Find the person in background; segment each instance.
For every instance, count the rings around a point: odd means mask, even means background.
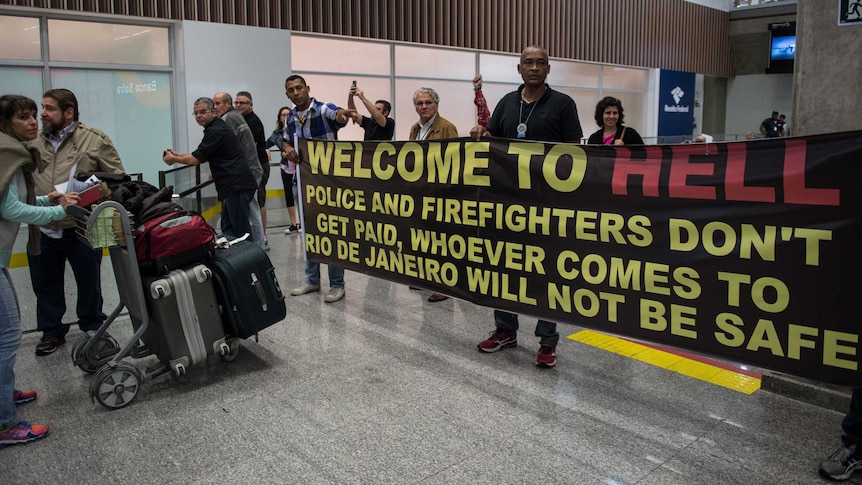
[[[258,159],[262,170],[261,178],[256,196],[260,214],[261,226],[264,233],[263,237],[265,250],[269,250],[268,241],[266,237],[265,232],[267,226],[266,209],[265,205],[266,201],[266,185],[270,176],[270,153],[267,149],[266,144],[266,136],[263,124],[258,116],[254,113],[252,95],[247,91],[239,91],[236,95],[236,99],[234,103],[235,108],[243,116],[251,131],[256,146]]]
[[[266,142],[267,149],[274,147],[278,148],[281,155],[280,168],[281,177],[284,188],[286,206],[290,220],[290,224],[284,231],[285,234],[293,234],[298,232],[301,228],[296,209],[295,202],[297,194],[295,194],[296,187],[294,183],[295,171],[295,164],[286,158],[282,148],[284,144],[284,129],[286,120],[290,111],[290,107],[284,106],[279,109],[276,122],[276,127]]]
[[[299,137],[321,140],[337,140],[337,132],[347,124],[356,114],[355,110],[341,108],[331,103],[323,103],[310,96],[310,88],[303,77],[298,75],[290,75],[285,82],[285,93],[294,105],[285,122],[283,156],[293,163],[300,163],[300,157],[294,145]],[[293,297],[320,291],[320,263],[306,259],[305,267],[305,283],[289,292]],[[332,303],[343,299],[345,295],[344,268],[328,264],[330,290],[324,298],[325,303]]]
[[[354,97],[358,97],[370,114],[370,118],[357,113],[353,117],[354,123],[360,125],[363,129],[365,133],[364,140],[369,141],[375,140],[386,141],[393,139],[395,128],[395,121],[389,117],[391,110],[391,105],[388,101],[382,100],[377,100],[373,105],[365,96],[363,91],[354,84],[350,89],[348,99],[348,109],[356,110]]]
[[[784,114],[780,114],[782,115],[779,115],[778,122],[779,126],[780,136],[784,137],[785,136],[789,136],[789,129],[786,122],[786,117]]]
[[[259,183],[254,177],[248,163],[247,151],[236,135],[234,130],[216,113],[213,100],[202,96],[193,103],[193,112],[196,122],[204,128],[203,138],[196,150],[191,153],[179,153],[170,148],[164,150],[163,161],[168,165],[179,163],[186,165],[198,165],[208,162],[217,193],[218,200],[222,202],[221,228],[224,234],[232,238],[238,238],[250,232],[250,202],[253,198]]]
[[[483,79],[480,73],[473,78],[474,98],[474,103],[477,108],[477,124],[486,128],[491,114],[484,96],[482,90]]]
[[[838,481],[849,480],[858,470],[862,469],[862,452],[859,448],[862,443],[862,388],[853,388],[849,409],[842,422],[842,428],[841,445],[828,457],[819,464],[818,472],[823,476]]]
[[[549,55],[542,46],[534,45],[523,49],[517,69],[524,82],[518,89],[505,95],[497,104],[487,126],[475,125],[470,132],[470,136],[478,141],[484,136],[566,143],[579,143],[583,135],[575,102],[568,96],[551,88],[545,81],[550,71]],[[494,310],[495,330],[491,332],[488,338],[477,345],[479,351],[490,353],[517,346],[518,315],[500,310]],[[556,348],[559,338],[555,323],[539,319],[534,333],[541,340],[536,362],[538,367],[548,368],[556,365]]]
[[[241,114],[234,108],[232,96],[225,92],[219,92],[214,95],[212,99],[216,115],[222,118],[234,132],[242,147],[252,174],[259,186],[262,179],[263,169],[258,158],[257,149],[251,129]],[[261,217],[260,207],[255,194],[249,204],[248,214],[251,239],[263,249],[266,249],[265,233]],[[242,237],[241,233],[236,237]]]
[[[624,126],[624,110],[621,101],[615,97],[607,96],[598,102],[596,106],[594,118],[597,124],[601,128],[589,136],[588,143],[596,145],[600,144],[607,145],[644,145],[643,140],[637,131],[630,127]]]
[[[761,134],[768,138],[780,137],[779,113],[777,111],[773,111],[771,117],[764,119],[760,126],[760,130]]]
[[[413,100],[416,111],[419,116],[419,121],[412,126],[409,137],[410,140],[427,140],[453,138],[458,137],[457,128],[450,122],[438,114],[439,104],[439,95],[435,90],[425,87],[421,87],[413,94]],[[438,302],[448,300],[448,296],[435,292],[428,297],[428,302]],[[420,288],[411,286],[410,289],[418,290]]]
[[[76,194],[60,194],[55,191],[37,198],[32,174],[36,171],[43,171],[45,166],[38,154],[31,152],[25,144],[38,136],[37,106],[34,100],[18,95],[5,95],[0,98],[0,448],[29,442],[45,437],[51,428],[43,424],[31,424],[18,418],[15,406],[37,399],[36,391],[15,389],[14,365],[21,338],[20,307],[8,269],[15,240],[21,223],[31,224],[29,231],[28,252],[39,254],[41,233],[36,225],[65,219],[67,205],[79,202]]]
[[[102,249],[94,249],[79,239],[75,232],[73,217],[69,216],[61,221],[50,222],[40,228],[43,236],[40,240],[41,252],[27,255],[33,289],[37,299],[37,328],[43,335],[35,350],[37,357],[52,354],[63,344],[71,325],[61,322],[66,311],[65,280],[67,259],[73,272],[77,288],[76,313],[80,330],[87,332],[97,330],[107,318],[102,310],[101,273]],[[55,186],[67,184],[72,173],[97,172],[124,173],[124,168],[120,156],[110,139],[105,133],[79,121],[78,99],[68,89],[50,89],[43,94],[41,115],[42,129],[36,139],[28,143],[37,150],[46,166],[45,172],[33,172],[36,196],[47,195],[55,191]]]

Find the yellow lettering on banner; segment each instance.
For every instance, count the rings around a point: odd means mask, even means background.
[[[815,341],[809,339],[805,339],[806,336],[817,337],[819,333],[819,329],[812,327],[794,324],[788,325],[788,346],[787,357],[793,359],[799,360],[801,357],[801,348],[815,349],[816,345]]]
[[[477,153],[487,153],[489,149],[489,145],[486,141],[482,143],[476,142],[465,143],[465,153],[464,174],[463,176],[464,184],[474,186],[491,186],[490,176],[476,173],[479,170],[483,170],[489,167],[489,158],[477,157]]]
[[[435,183],[458,184],[461,170],[460,152],[458,144],[447,144],[445,154],[442,153],[442,148],[441,144],[436,143],[434,144],[429,144],[427,153],[428,175],[428,183]],[[417,159],[417,166],[419,163],[419,159]]]
[[[796,228],[794,232],[794,237],[804,239],[806,244],[806,250],[805,265],[819,266],[820,241],[832,241],[832,232],[827,230],[800,228]]]
[[[371,178],[371,171],[361,165],[362,160],[363,146],[361,143],[341,142],[335,142],[334,163],[332,174],[335,176],[359,178]]]
[[[388,163],[386,167],[384,167],[384,160],[388,161],[393,156],[398,152],[392,143],[379,143],[377,146],[372,158],[372,170],[374,174],[379,180],[384,181],[389,180],[393,177],[395,170],[391,163]]]
[[[371,212],[404,217],[409,217],[413,215],[415,208],[415,202],[412,196],[408,194],[397,194],[374,192],[372,198]]]
[[[332,214],[319,213],[317,217],[317,227],[320,232],[340,236],[345,236],[347,232],[349,218]]]
[[[602,301],[606,312],[602,319],[615,324],[618,320],[618,306],[625,302],[625,296],[604,292],[596,293],[586,288],[578,288],[573,291],[569,285],[561,285],[551,282],[548,286],[548,305],[551,310],[560,309],[567,313],[572,313],[573,308],[580,315],[586,317],[597,317],[603,308]]]
[[[358,264],[360,263],[359,252],[359,243],[355,242],[350,242],[338,239],[336,244],[337,248],[337,255],[338,259],[352,262]]]
[[[325,174],[330,173],[332,160],[334,145],[330,143],[320,143],[308,142],[307,149],[309,156],[309,165],[313,174],[323,173]]]
[[[526,277],[510,278],[509,274],[466,266],[468,287],[472,292],[480,292],[485,295],[500,299],[532,305],[536,305],[538,300],[528,295],[528,281]]]
[[[760,310],[771,313],[779,313],[783,311],[789,306],[790,300],[789,288],[781,281],[772,277],[762,277],[755,280],[751,287],[750,294],[751,300]],[[728,285],[728,304],[739,308],[742,292],[742,286],[750,283],[752,278],[748,275],[728,272],[718,272],[718,281],[726,281]],[[767,301],[766,295],[774,293],[775,297],[773,302]]]
[[[407,182],[415,182],[421,179],[424,172],[425,154],[421,146],[417,143],[405,143],[397,155],[397,171],[402,178]],[[407,163],[412,157],[413,164]],[[411,169],[408,165],[412,165]]]
[[[719,221],[706,223],[701,231],[692,221],[671,218],[668,222],[670,243],[669,248],[674,251],[687,252],[693,251],[700,245],[709,255],[722,257],[730,255],[738,246],[740,259],[751,259],[755,256],[764,261],[776,261],[776,246],[781,242],[789,242],[795,239],[801,239],[805,245],[805,265],[819,266],[819,255],[822,250],[822,241],[832,241],[832,234],[829,230],[772,226],[768,225],[760,228],[750,224],[741,224],[738,231],[729,224]]]
[[[640,326],[647,330],[658,331],[660,332],[666,330],[667,326],[667,321],[665,317],[665,309],[664,305],[656,301],[645,299],[640,299]]]
[[[306,233],[306,247],[308,252],[329,256],[332,254],[332,244],[330,239],[326,236],[321,236],[319,235]]]
[[[518,187],[521,189],[532,189],[530,165],[533,156],[540,156],[544,154],[544,145],[537,143],[510,142],[508,149],[508,153],[513,154],[518,156],[517,162],[518,172],[517,176],[518,180]]]
[[[743,320],[737,315],[726,312],[716,315],[715,324],[725,333],[717,332],[713,333],[716,339],[720,344],[730,347],[739,347],[745,343],[745,335],[741,328],[744,324]]]
[[[661,302],[642,298],[640,301],[640,326],[645,329],[655,331],[663,331],[667,330],[669,322],[665,316],[667,312],[665,305]],[[696,339],[697,335],[696,331],[683,327],[686,326],[691,327],[695,325],[696,308],[674,304],[670,304],[670,333],[685,338]]]
[[[545,179],[551,188],[560,192],[567,193],[572,192],[578,189],[583,181],[586,171],[587,159],[585,151],[580,147],[576,145],[562,144],[558,144],[553,146],[544,160],[542,170]],[[557,176],[558,163],[559,159],[567,156],[572,157],[571,170],[567,178],[562,179]]]
[[[824,364],[854,371],[858,369],[857,354],[855,345],[858,344],[859,338],[857,334],[853,334],[828,330],[824,330]],[[839,355],[845,355],[853,358],[852,360],[840,358]],[[854,346],[843,345],[838,342],[844,342],[854,344]]]
[[[755,352],[762,348],[769,349],[773,355],[784,357],[784,353],[778,336],[772,321],[764,319],[759,319],[745,349]]]

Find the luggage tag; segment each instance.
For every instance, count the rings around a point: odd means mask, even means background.
[[[222,236],[216,239],[216,243],[217,247],[224,248],[228,248],[237,243],[244,241],[250,237],[250,233],[246,233],[241,237],[237,238],[229,242],[226,237]]]

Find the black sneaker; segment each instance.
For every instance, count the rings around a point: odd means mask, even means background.
[[[819,473],[823,476],[838,481],[842,481],[850,479],[853,474],[862,467],[862,463],[856,455],[856,444],[848,446],[842,445],[828,458],[820,463],[819,468]]]
[[[40,341],[36,346],[35,353],[37,356],[41,356],[48,355],[56,351],[61,345],[65,344],[65,338],[63,337],[43,336]]]
[[[291,234],[296,233],[300,230],[300,226],[291,224],[284,232],[286,234]]]

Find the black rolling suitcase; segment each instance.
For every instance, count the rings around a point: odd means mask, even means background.
[[[183,375],[188,367],[205,361],[208,356],[215,354],[227,355],[231,349],[227,343],[214,285],[212,271],[207,266],[200,264],[186,269],[174,270],[164,276],[144,278],[144,289],[149,317],[149,326],[142,338],[148,349],[157,355],[159,360],[169,365],[176,375]]]
[[[218,248],[208,266],[212,269],[218,298],[221,306],[225,332],[230,336],[245,339],[270,326],[284,319],[286,312],[284,296],[279,286],[273,266],[265,251],[257,245],[249,241],[238,241],[225,248]]]

